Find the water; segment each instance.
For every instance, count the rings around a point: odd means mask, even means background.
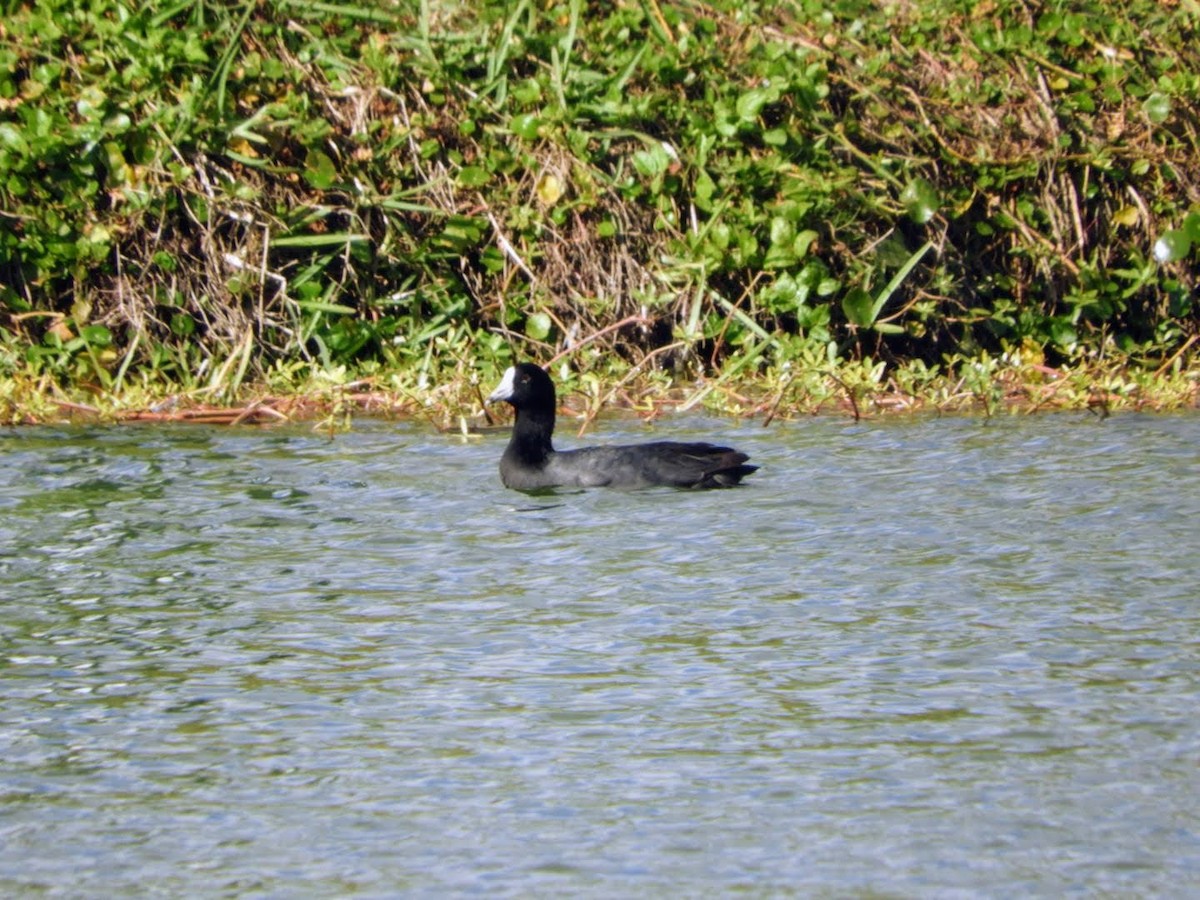
[[[1003,420],[809,421],[768,427],[685,417],[659,427],[609,421],[588,441],[720,436],[751,452],[763,469],[737,492],[586,492],[534,498],[502,490],[495,469],[503,436],[466,444],[413,424],[365,423],[331,441],[300,427],[274,430],[185,428],[25,429],[0,435],[0,894],[13,897],[196,896],[291,897],[592,896],[1189,896],[1200,886],[1200,602],[1200,417],[1064,415]]]

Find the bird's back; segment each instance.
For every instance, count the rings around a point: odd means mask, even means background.
[[[745,464],[749,456],[731,448],[704,443],[663,442],[632,445],[602,446],[555,452],[547,462],[542,474],[546,479],[563,486],[594,487],[604,486],[631,489],[659,485],[683,488],[708,488],[734,486],[758,467]]]

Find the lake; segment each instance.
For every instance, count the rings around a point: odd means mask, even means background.
[[[1059,414],[1033,417],[741,422],[686,416],[655,423],[604,419],[581,441],[563,421],[558,444],[716,438],[748,451],[762,468],[736,491],[562,492],[536,498],[502,489],[496,469],[505,435],[465,441],[418,424],[364,421],[331,439],[308,428],[44,427],[0,431],[0,847],[0,893],[9,897],[320,897],[1099,896],[1195,896],[1200,875],[1200,416]]]

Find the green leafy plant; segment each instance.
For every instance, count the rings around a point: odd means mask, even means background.
[[[448,6],[182,0],[165,6],[119,0],[16,5],[0,28],[0,326],[32,372],[110,392],[151,376],[229,396],[268,373],[416,371],[422,383],[521,356],[573,355],[579,368],[752,378],[809,365],[903,369],[914,361],[951,369],[1031,343],[1054,365],[1124,353],[1155,368],[1196,346],[1200,171],[1194,101],[1200,89],[1195,5],[1089,0],[1037,10],[1006,3],[981,8],[945,0],[897,7],[799,1],[790,5],[632,3],[590,8],[576,1]]]

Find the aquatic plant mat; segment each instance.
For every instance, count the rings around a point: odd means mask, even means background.
[[[169,392],[261,420],[296,412],[276,402],[247,413],[247,396],[332,396],[354,381],[418,407],[462,414],[479,382],[491,382],[516,358],[554,364],[556,380],[593,410],[626,394],[637,407],[678,388],[684,407],[770,416],[843,407],[860,416],[884,409],[1194,404],[1200,315],[1200,7],[1197,0],[1082,0],[1048,5],[940,0],[917,4],[686,2],[453,4],[143,2],[48,0],[16,5],[0,24],[0,420],[21,422],[58,414],[58,399],[183,416],[157,406]]]

